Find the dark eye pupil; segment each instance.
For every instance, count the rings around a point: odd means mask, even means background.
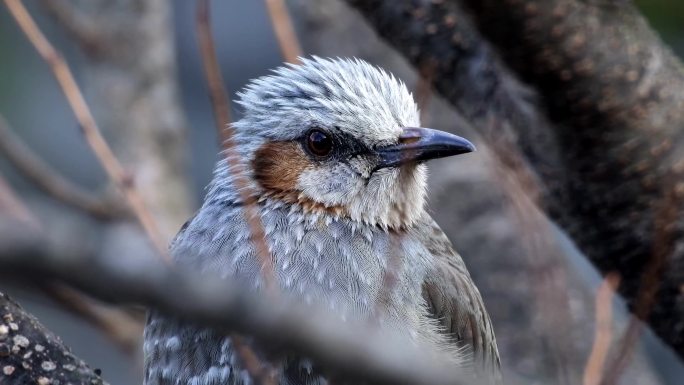
[[[308,140],[308,146],[310,151],[314,154],[320,156],[328,155],[332,149],[332,140],[328,134],[315,130],[309,133]]]

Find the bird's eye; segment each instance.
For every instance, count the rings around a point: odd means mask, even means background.
[[[309,132],[307,139],[307,147],[311,153],[317,156],[325,156],[329,154],[332,150],[333,146],[333,142],[331,137],[326,133],[322,131],[318,130],[313,130]]]

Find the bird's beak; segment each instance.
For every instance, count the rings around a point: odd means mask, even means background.
[[[475,146],[469,141],[461,137],[445,132],[427,128],[406,127],[400,136],[398,144],[378,148],[375,150],[380,160],[377,168],[394,167],[407,163],[423,161],[471,152],[475,151]]]

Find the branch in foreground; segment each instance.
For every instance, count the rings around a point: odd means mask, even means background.
[[[262,267],[261,275],[270,294],[277,294],[273,284],[274,276],[272,261],[268,245],[266,243],[266,234],[260,217],[255,206],[255,197],[257,196],[244,176],[244,165],[234,140],[234,131],[231,125],[227,92],[221,75],[211,31],[209,0],[198,0],[196,14],[198,40],[203,64],[216,124],[221,141],[222,155],[228,167],[226,171],[231,174],[242,202],[248,202],[244,207],[244,213],[249,226],[251,239],[256,249]]]
[[[4,294],[0,292],[0,383],[8,385],[18,385],[33,384],[44,385],[60,383],[67,384],[102,385],[106,384],[99,375],[80,359],[72,354],[59,338],[41,324],[31,315],[27,313],[14,301]]]
[[[181,272],[156,260],[141,261],[140,257],[123,258],[119,261],[102,260],[90,252],[66,246],[64,240],[54,241],[16,223],[0,222],[0,270],[4,276],[17,279],[47,281],[58,280],[77,287],[95,297],[115,303],[135,303],[147,305],[209,327],[253,336],[261,343],[270,348],[281,350],[291,350],[302,356],[310,357],[323,367],[329,369],[336,378],[353,381],[365,380],[375,384],[397,385],[472,384],[472,379],[463,371],[440,359],[436,352],[416,348],[409,341],[370,331],[365,327],[352,328],[351,324],[342,322],[314,309],[298,307],[287,301],[273,301],[264,296],[250,294],[228,281]]]
[[[232,134],[232,130],[229,125],[231,121],[230,114],[230,106],[228,94],[224,86],[224,81],[220,71],[220,67],[217,58],[215,46],[212,34],[210,18],[210,0],[198,0],[196,7],[196,33],[205,74],[217,132],[220,146],[224,146],[231,140]]]
[[[88,298],[62,285],[55,285],[47,284],[42,287],[46,295],[65,309],[95,326],[102,332],[123,351],[129,354],[135,351],[140,344],[139,339],[140,333],[136,331],[139,322],[126,313],[117,309],[105,309],[95,304]],[[33,214],[16,195],[0,174],[0,214],[14,219],[36,231],[41,231],[44,227]]]
[[[230,109],[227,92],[220,70],[211,29],[210,15],[210,0],[197,0],[196,11],[196,31],[213,111],[220,145],[223,149],[226,162],[230,165],[230,169],[236,171],[241,166],[238,153],[235,149],[235,144],[233,140],[233,130],[231,126]],[[242,363],[253,379],[257,380],[257,384],[266,385],[275,384],[275,376],[268,375],[269,371],[264,369],[266,366],[243,340],[240,336],[232,335],[231,338]],[[254,214],[255,210],[253,202],[245,208],[252,236],[252,240],[257,248],[259,257],[267,264],[261,264],[267,269],[272,269],[269,263],[271,259],[266,245],[265,238],[254,238],[255,234],[265,236],[262,223]],[[251,196],[251,192],[247,192],[248,184],[239,176],[234,176],[244,201],[248,202],[247,198]],[[263,277],[269,288],[273,271],[262,271]]]

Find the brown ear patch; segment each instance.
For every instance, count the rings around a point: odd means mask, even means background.
[[[267,142],[260,147],[256,152],[252,164],[255,178],[264,188],[273,192],[292,192],[297,190],[297,185],[299,178],[303,171],[312,166],[311,162],[298,144],[294,142]]]
[[[319,202],[303,197],[297,187],[300,175],[307,169],[315,167],[298,143],[292,142],[269,142],[262,145],[256,152],[252,165],[255,178],[264,189],[269,197],[291,204],[299,204],[305,212],[325,212],[332,215],[341,216],[347,214],[342,206],[326,206]]]

